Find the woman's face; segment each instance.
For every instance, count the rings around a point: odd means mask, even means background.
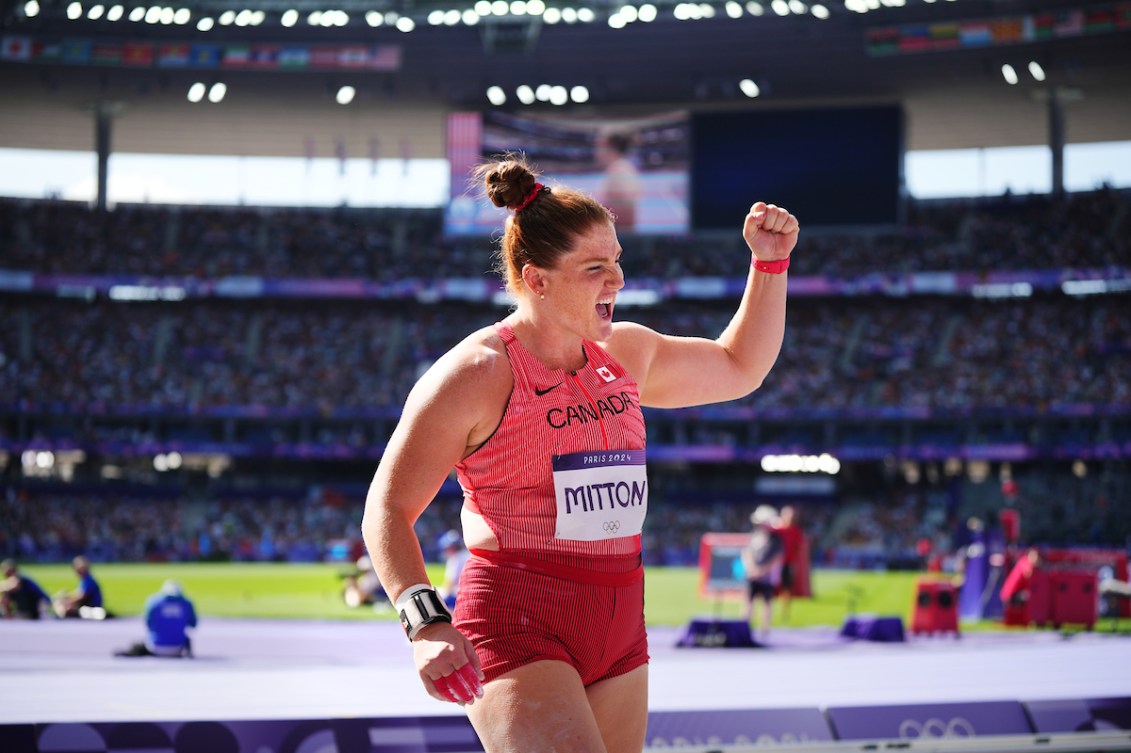
[[[556,318],[566,327],[578,333],[585,339],[601,342],[611,338],[614,305],[617,293],[625,284],[619,260],[622,252],[612,223],[599,223],[578,237],[571,251],[560,258],[553,269],[543,271],[546,278],[545,301],[537,301],[552,306]]]

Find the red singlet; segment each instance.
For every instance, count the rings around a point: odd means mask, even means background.
[[[534,661],[553,658],[573,664],[586,685],[631,671],[648,660],[643,614],[643,581],[639,534],[591,542],[555,538],[556,508],[551,457],[596,450],[642,450],[645,446],[645,428],[636,381],[599,345],[583,342],[587,363],[576,372],[548,369],[519,343],[509,325],[498,323],[495,328],[505,344],[515,383],[500,424],[486,443],[456,466],[467,510],[481,515],[499,542],[500,552],[474,550],[463,574],[455,614],[456,625],[475,643],[487,680]]]

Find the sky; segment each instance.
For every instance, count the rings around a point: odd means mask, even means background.
[[[342,164],[336,159],[183,156],[117,153],[110,158],[108,198],[110,203],[155,203],[268,206],[340,206],[439,207],[449,200],[450,178],[447,160],[349,159]],[[1048,193],[1051,187],[1051,154],[1047,146],[908,152],[905,161],[905,179],[910,196],[922,199],[1002,195],[1007,189],[1015,194]],[[53,198],[93,202],[97,192],[97,166],[94,152],[0,149],[0,197]],[[1092,190],[1106,183],[1120,188],[1131,187],[1131,141],[1066,145],[1064,162],[1065,188],[1070,191]]]

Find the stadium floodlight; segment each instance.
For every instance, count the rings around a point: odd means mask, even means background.
[[[143,20],[146,13],[146,8],[139,6],[132,8],[128,17],[128,20],[135,23]]]
[[[522,104],[528,105],[533,104],[536,100],[536,95],[533,89],[528,85],[523,84],[517,87],[516,92],[516,96]]]
[[[596,19],[596,13],[592,8],[584,7],[577,10],[577,19],[583,23],[593,23]]]
[[[641,5],[638,11],[638,17],[641,22],[645,23],[649,23],[655,20],[657,16],[657,10],[656,6],[650,3],[646,3]]]
[[[760,94],[760,88],[756,82],[748,78],[740,81],[739,86],[740,90],[749,98],[757,98]]]
[[[741,18],[744,14],[742,6],[734,0],[729,0],[725,5],[725,9],[727,16],[733,19]]]
[[[811,12],[813,16],[821,20],[827,20],[830,16],[830,12],[826,6],[818,3],[813,5],[811,8]]]
[[[762,4],[753,0],[746,3],[746,11],[751,15],[757,17],[764,16],[765,10]]]
[[[450,9],[443,14],[443,21],[444,25],[451,27],[458,25],[460,23],[462,15],[460,10],[454,9]]]
[[[578,85],[570,88],[570,97],[574,103],[582,104],[589,101],[590,97],[589,91],[586,86]]]
[[[191,9],[183,7],[182,8],[176,9],[174,13],[174,23],[178,25],[186,25],[191,19]]]
[[[436,9],[430,12],[426,18],[427,23],[432,26],[438,26],[443,24],[444,18],[444,10]]]
[[[160,22],[163,25],[172,25],[175,20],[175,10],[170,7],[165,7],[161,9]]]
[[[493,5],[491,0],[477,0],[474,6],[475,12],[481,17],[492,15],[493,9]]]
[[[157,24],[160,22],[162,8],[158,6],[152,6],[146,10],[144,18],[145,22],[152,25]]]
[[[80,2],[73,2],[68,5],[67,12],[67,17],[71,20],[76,20],[80,18],[82,14],[82,7]]]
[[[808,7],[800,0],[789,0],[789,7],[791,12],[798,15],[802,15],[808,13]]]
[[[1046,75],[1041,65],[1036,61],[1030,61],[1028,65],[1028,69],[1033,78],[1038,82],[1042,82],[1046,80]]]
[[[204,83],[200,82],[196,82],[190,86],[187,96],[188,101],[194,103],[198,103],[202,101],[206,92],[206,87]]]
[[[619,13],[627,23],[634,23],[639,18],[639,14],[637,8],[631,5],[625,5],[620,9]]]
[[[773,0],[771,7],[776,14],[780,16],[788,16],[790,13],[790,8],[789,3],[785,0]]]
[[[124,8],[121,4],[110,7],[106,15],[106,19],[111,22],[117,22],[124,16]]]
[[[551,85],[547,84],[539,84],[535,90],[535,96],[538,101],[545,102],[549,102],[552,89]]]
[[[336,95],[336,99],[337,103],[344,106],[350,104],[354,99],[356,95],[356,89],[352,86],[346,85],[341,87],[340,87]]]
[[[562,20],[562,11],[555,7],[548,7],[545,11],[542,17],[544,22],[552,25],[557,23]]]
[[[478,24],[480,20],[480,14],[470,8],[462,12],[461,19],[464,24],[468,26],[473,26]]]
[[[676,5],[673,11],[673,15],[676,20],[682,21],[691,20],[691,11],[689,5],[684,3],[681,3]]]
[[[297,24],[299,17],[298,11],[294,9],[289,9],[283,13],[280,19],[281,25],[287,28],[292,28]]]
[[[526,10],[529,15],[541,16],[546,10],[546,6],[543,0],[528,0]]]
[[[492,14],[498,16],[505,16],[509,14],[510,5],[506,0],[494,0],[492,3]]]
[[[498,86],[492,86],[487,89],[486,94],[488,101],[495,106],[500,106],[506,103],[506,95],[504,90]]]
[[[253,10],[251,18],[251,24],[254,26],[258,26],[262,24],[266,19],[266,12],[262,10]]]
[[[627,22],[619,12],[615,12],[609,16],[607,22],[609,26],[614,29],[623,29],[627,24]]]
[[[525,0],[512,0],[509,7],[510,14],[516,16],[523,16],[527,14],[527,9]]]
[[[246,27],[251,25],[252,13],[250,9],[241,9],[236,15],[234,23],[239,27]]]
[[[171,451],[166,454],[167,465],[170,470],[175,470],[180,468],[183,463],[182,455],[176,451]]]
[[[100,4],[96,4],[90,8],[87,14],[87,18],[90,20],[97,20],[102,17],[104,10],[104,6]]]
[[[167,458],[165,454],[159,454],[153,457],[153,468],[158,472],[165,472],[169,470]]]
[[[208,100],[213,103],[218,103],[222,101],[226,95],[227,88],[225,83],[219,82],[213,84],[208,93]]]
[[[35,18],[40,12],[41,8],[37,0],[28,0],[24,6],[24,15],[28,18]]]
[[[404,33],[412,32],[415,28],[415,22],[410,18],[406,16],[398,18],[395,25],[398,30]]]
[[[366,13],[365,18],[368,25],[372,27],[378,27],[383,25],[384,21],[383,14],[377,11],[371,10]]]
[[[561,16],[563,21],[568,24],[575,24],[578,20],[578,13],[576,9],[571,7],[567,7],[561,10]]]
[[[1019,80],[1018,76],[1014,68],[1009,64],[1007,63],[1002,65],[1001,72],[1006,82],[1011,85],[1015,85],[1018,84]]]
[[[202,32],[206,32],[214,28],[215,22],[211,17],[202,17],[197,24],[197,29]]]
[[[562,106],[568,103],[569,99],[567,88],[560,85],[551,86],[549,102],[553,105],[558,106]]]
[[[227,26],[232,25],[236,17],[235,11],[231,10],[227,10],[222,13],[218,19],[218,23],[223,26]]]

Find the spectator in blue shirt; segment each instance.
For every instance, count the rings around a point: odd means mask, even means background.
[[[198,624],[193,602],[184,596],[181,586],[175,580],[166,580],[160,591],[149,598],[145,606],[145,620],[148,633],[144,641],[133,644],[129,649],[116,652],[115,656],[129,656],[192,657],[191,641],[188,631]]]
[[[89,560],[84,556],[79,555],[72,560],[72,566],[79,578],[79,585],[73,592],[59,594],[55,600],[54,607],[58,617],[79,617],[91,619],[103,619],[106,615],[103,605],[103,596],[99,584],[91,573]]]
[[[19,572],[16,562],[11,559],[5,559],[0,565],[0,598],[0,616],[7,618],[40,619],[42,607],[51,608],[51,599],[35,580]]]

